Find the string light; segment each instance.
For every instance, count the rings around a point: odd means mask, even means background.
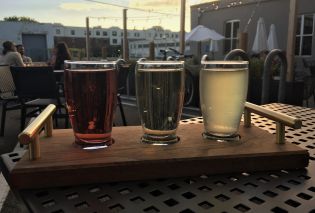
[[[117,4],[109,3],[104,2],[96,0],[85,0],[85,1],[97,3],[102,4],[118,7],[126,9],[135,10],[139,11],[152,13],[164,15],[177,16],[179,16],[179,14],[168,13],[155,11],[151,9],[152,10],[147,10],[139,8],[131,7],[129,7]]]
[[[200,17],[203,13],[208,12],[212,10],[216,10],[227,7],[228,8],[239,6],[240,6],[245,3],[256,3],[256,5],[252,11],[251,15],[246,25],[245,24],[244,32],[247,32],[249,24],[251,23],[252,19],[255,14],[258,7],[259,7],[262,0],[220,0],[222,1],[217,1],[213,2],[207,6],[202,8],[200,7],[197,8],[198,12],[198,17]]]
[[[153,16],[151,17],[148,16],[144,17],[129,17],[127,18],[128,20],[133,22],[134,21],[140,21],[142,20],[147,22],[153,20],[169,19],[169,16]],[[124,18],[120,17],[94,17],[90,16],[87,18],[96,19],[99,21],[102,20],[113,20],[118,21],[116,20],[121,20]]]
[[[221,0],[222,1],[218,1],[210,2],[212,3],[207,6],[202,8],[198,7],[197,9],[198,9],[199,16],[203,13],[208,12],[212,10],[217,10],[226,7],[228,8],[238,6],[243,4],[244,3],[242,2],[247,0]],[[258,1],[256,0],[248,0],[246,1],[249,2]]]

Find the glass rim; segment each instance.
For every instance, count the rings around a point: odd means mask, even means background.
[[[249,61],[245,61],[233,60],[216,60],[214,61],[201,61],[201,64],[204,65],[248,65],[249,63]]]
[[[115,65],[117,64],[117,61],[83,61],[69,60],[65,60],[64,63],[67,64],[71,64],[86,65],[106,65],[110,64]]]
[[[185,63],[184,61],[138,61],[137,64],[140,65],[181,65]]]

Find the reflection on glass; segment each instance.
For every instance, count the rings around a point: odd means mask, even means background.
[[[136,94],[139,113],[144,134],[141,141],[145,143],[164,145],[177,142],[178,140],[176,133],[177,128],[181,114],[183,105],[184,89],[184,62],[158,61],[142,61],[137,63],[136,72]]]
[[[200,74],[200,102],[205,131],[203,137],[209,139],[213,139],[221,141],[236,141],[240,138],[237,133],[246,98],[248,85],[248,61],[202,61],[202,68]]]

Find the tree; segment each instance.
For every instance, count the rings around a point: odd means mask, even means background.
[[[27,17],[23,16],[19,17],[15,16],[10,16],[12,17],[6,17],[2,20],[6,21],[19,22],[25,22],[36,23],[40,23],[34,19]]]

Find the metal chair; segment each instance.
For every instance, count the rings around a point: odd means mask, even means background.
[[[11,67],[12,74],[16,88],[16,93],[21,104],[21,130],[23,130],[25,126],[26,118],[35,116],[43,109],[50,104],[55,104],[57,107],[57,111],[54,116],[55,120],[56,126],[58,125],[57,118],[65,118],[65,125],[68,126],[68,120],[67,111],[65,106],[64,101],[59,95],[58,87],[56,83],[55,75],[51,66],[46,67]],[[32,111],[28,112],[27,109],[32,109]]]
[[[121,59],[117,61],[118,68],[117,83],[118,84],[117,89],[118,93],[117,94],[117,102],[120,112],[122,120],[123,125],[126,126],[127,126],[127,124],[124,111],[121,99],[121,93],[124,93],[126,89],[127,77],[128,79],[129,72],[129,68],[130,66],[122,59]]]
[[[308,100],[312,95],[315,103],[315,60],[308,60],[304,58],[302,59],[304,67],[310,71],[310,76],[308,76],[303,79],[304,83],[304,95],[303,99],[304,101],[305,99],[307,107],[309,105]]]
[[[19,100],[17,96],[15,96],[15,86],[10,69],[10,65],[0,65],[0,98],[2,103],[1,124],[0,132],[0,136],[4,136],[5,125],[6,117],[6,112],[10,110],[15,110],[20,109],[21,104],[20,106]]]

